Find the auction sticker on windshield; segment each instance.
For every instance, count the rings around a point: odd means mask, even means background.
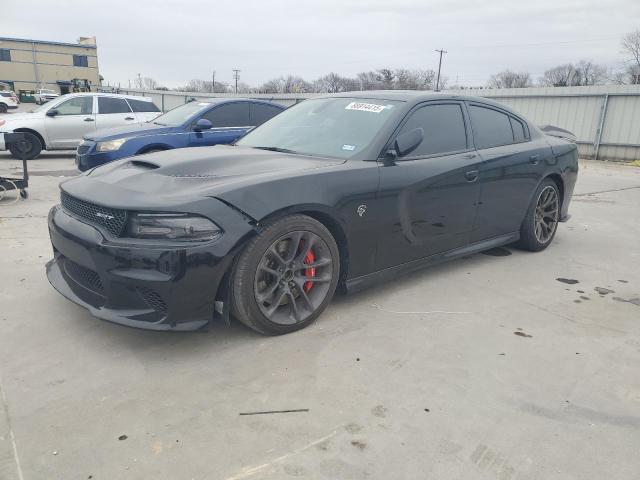
[[[355,102],[351,102],[344,108],[347,110],[353,110],[364,111],[374,113],[379,113],[387,108],[385,105],[381,105],[368,103]]]

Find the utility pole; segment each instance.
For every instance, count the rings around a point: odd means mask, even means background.
[[[238,88],[239,72],[242,70],[237,69],[233,69],[235,82],[235,94],[239,93],[238,92]]]
[[[142,89],[142,84],[141,73],[139,73],[137,74],[138,78],[137,82],[138,84],[138,88],[141,89]]]
[[[211,93],[214,93],[215,91],[215,76],[216,72],[217,71],[213,70],[212,75],[212,86]]]
[[[439,60],[439,65],[438,70],[436,87],[436,91],[439,91],[439,86],[441,70],[442,59],[442,55],[449,52],[442,50],[444,49],[436,49],[435,51],[440,53]]]

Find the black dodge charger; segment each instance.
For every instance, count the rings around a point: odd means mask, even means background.
[[[103,319],[130,326],[159,330],[193,330],[205,326],[214,316],[233,317],[263,334],[283,334],[308,326],[326,307],[337,289],[351,291],[441,261],[511,243],[531,251],[541,251],[552,242],[559,222],[565,221],[578,170],[576,145],[565,139],[549,136],[514,111],[486,99],[453,95],[387,91],[348,93],[315,98],[296,105],[247,134],[234,145],[175,150],[122,159],[61,183],[61,203],[51,210],[48,220],[54,258],[46,265],[49,281],[61,294]]]

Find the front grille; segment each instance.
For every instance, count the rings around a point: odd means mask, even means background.
[[[63,208],[69,212],[79,217],[86,219],[91,223],[101,226],[115,236],[120,236],[126,226],[127,214],[126,210],[115,209],[101,206],[78,199],[64,192],[61,192],[61,203]]]
[[[149,306],[158,312],[162,313],[166,313],[167,309],[167,305],[157,292],[145,287],[135,287],[138,293]]]
[[[90,150],[91,146],[92,145],[86,145],[82,144],[84,145],[80,145],[77,150],[77,154],[81,154],[79,155],[85,154]]]
[[[104,295],[104,288],[99,276],[96,272],[80,265],[66,258],[64,260],[64,269],[68,276],[80,285],[91,291],[100,295]]]

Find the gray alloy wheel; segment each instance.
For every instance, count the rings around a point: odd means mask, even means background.
[[[266,223],[260,231],[245,247],[235,260],[231,273],[230,286],[231,312],[234,317],[249,327],[263,334],[274,335],[290,333],[308,326],[324,311],[334,294],[340,276],[340,253],[335,240],[330,231],[319,221],[306,215],[296,214]]]
[[[260,310],[270,321],[278,325],[290,325],[305,321],[321,305],[327,294],[332,278],[332,256],[326,243],[315,233],[308,231],[293,231],[285,234],[278,239],[267,249],[258,265],[254,283],[254,295]]]
[[[539,251],[545,249],[552,241],[556,233],[560,217],[561,201],[559,186],[552,179],[548,178],[543,180],[536,190],[533,196],[520,228],[520,239],[516,245],[528,251]]]
[[[549,185],[543,188],[538,197],[536,204],[534,220],[534,230],[536,238],[540,244],[545,244],[549,242],[555,233],[558,224],[559,214],[559,202],[557,190],[553,186]]]

